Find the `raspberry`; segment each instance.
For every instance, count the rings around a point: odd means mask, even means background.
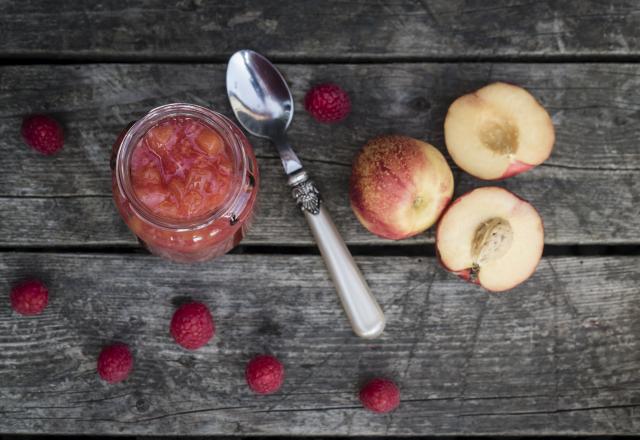
[[[48,289],[41,281],[33,279],[35,280],[27,280],[20,283],[13,287],[10,294],[11,307],[17,312],[26,316],[39,314],[44,310],[48,303]]]
[[[213,319],[209,310],[206,305],[196,302],[191,302],[183,305],[176,310],[171,321],[170,330],[171,334],[177,343],[183,347],[190,350],[194,350],[199,348],[206,344],[215,334],[215,327]]]
[[[340,121],[346,118],[351,109],[351,104],[349,96],[345,91],[336,84],[326,83],[314,87],[308,91],[305,97],[305,109],[318,121],[324,123],[331,123]]]
[[[367,383],[361,390],[359,396],[363,406],[372,411],[378,413],[387,413],[392,411],[397,408],[400,402],[400,393],[396,384],[391,380],[380,378],[375,378]]]
[[[103,348],[98,358],[97,367],[98,373],[103,380],[109,383],[116,383],[125,380],[129,375],[133,366],[133,357],[127,345],[120,343],[116,343]]]
[[[21,131],[23,138],[27,144],[44,155],[51,155],[57,152],[62,148],[64,140],[62,126],[54,119],[45,115],[33,115],[26,117],[23,121]]]
[[[269,394],[277,391],[282,385],[284,378],[284,368],[278,359],[270,355],[258,355],[251,360],[247,365],[245,372],[245,378],[250,388],[255,392],[259,394]]]

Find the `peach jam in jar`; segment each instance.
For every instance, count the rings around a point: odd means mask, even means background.
[[[115,204],[128,227],[147,247],[152,253],[175,261],[186,262],[204,261],[224,254],[237,245],[244,236],[251,221],[258,189],[259,179],[257,164],[251,145],[237,126],[224,116],[201,106],[178,103],[155,108],[123,132],[114,146],[112,158],[112,187]]]

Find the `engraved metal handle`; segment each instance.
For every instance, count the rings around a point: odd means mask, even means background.
[[[367,283],[339,233],[328,212],[321,202],[320,194],[306,172],[301,170],[289,177],[289,183],[292,187],[292,193],[308,222],[349,320],[354,331],[359,336],[365,338],[375,338],[381,334],[385,326],[385,317],[378,303],[371,293]]]

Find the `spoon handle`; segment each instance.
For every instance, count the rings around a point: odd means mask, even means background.
[[[385,317],[379,305],[370,291],[369,287],[326,209],[321,202],[320,195],[317,189],[305,171],[301,170],[289,177],[289,183],[292,187],[292,193],[298,205],[304,213],[337,291],[337,292],[355,333],[359,336],[365,338],[375,338],[381,334],[385,325]]]

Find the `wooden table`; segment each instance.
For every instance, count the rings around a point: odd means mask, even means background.
[[[0,229],[0,432],[88,434],[302,434],[306,435],[531,434],[630,434],[640,432],[640,67],[640,12],[636,1],[525,2],[507,1],[239,1],[227,2],[139,0],[85,1],[3,0],[0,4]],[[111,201],[109,151],[118,130],[153,106],[176,101],[194,102],[230,114],[224,87],[225,61],[233,51],[247,46],[262,52],[277,62],[293,89],[297,111],[289,136],[327,198],[327,204],[389,319],[383,337],[365,342],[352,334],[305,223],[292,202],[273,147],[252,138],[262,174],[259,218],[241,247],[214,262],[190,266],[166,263],[143,250],[118,216]],[[498,79],[527,87],[551,113],[558,136],[552,157],[536,170],[498,183],[531,201],[540,211],[546,226],[546,254],[530,281],[506,294],[489,294],[446,273],[434,259],[433,231],[399,243],[380,239],[363,230],[349,209],[347,189],[351,160],[366,140],[378,134],[396,132],[427,140],[444,151],[443,118],[454,98]],[[219,332],[213,342],[195,353],[180,349],[168,335],[168,323],[176,304],[186,297],[206,301],[212,307]],[[353,112],[345,123],[328,127],[315,122],[303,111],[302,98],[311,85],[328,80],[338,82],[352,94]],[[62,120],[66,131],[65,149],[55,157],[43,157],[24,146],[19,134],[21,118],[32,112],[47,112]],[[243,382],[243,366],[254,353],[273,352],[287,365],[287,382],[279,394],[256,398]],[[359,385],[374,374],[395,378],[402,388],[402,406],[391,415],[377,416],[362,410],[356,397]],[[26,319],[13,314],[6,298],[12,283],[28,275],[40,277],[50,286],[51,302],[43,315]],[[124,384],[106,385],[94,370],[100,347],[112,340],[127,341],[135,352],[135,372]],[[457,195],[486,184],[454,168]]]

